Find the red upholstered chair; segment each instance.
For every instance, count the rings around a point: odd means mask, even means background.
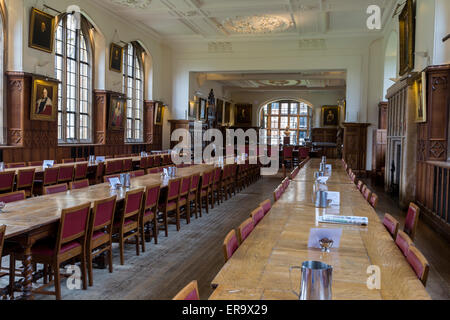
[[[88,170],[88,163],[81,163],[75,165],[74,176],[73,181],[82,180],[86,179]]]
[[[365,185],[364,184],[362,192],[363,196],[364,197],[366,201],[370,201],[371,195],[372,193],[370,189]]]
[[[112,248],[112,237],[114,216],[116,205],[116,196],[112,196],[112,197],[97,201],[94,204],[91,216],[87,241],[87,260],[89,280],[89,286],[93,286],[93,281],[92,262],[93,258],[105,252],[108,252],[109,273],[113,273]]]
[[[89,187],[89,180],[87,179],[83,179],[85,180],[81,180],[72,182],[69,183],[69,188],[70,190],[74,190],[81,189]]]
[[[264,217],[264,211],[262,207],[259,207],[253,211],[250,216],[252,218],[254,226],[256,227],[259,223]]]
[[[413,242],[408,235],[404,232],[400,230],[399,230],[396,237],[395,241],[397,245],[400,249],[404,255],[406,257],[408,253],[409,249],[410,246],[413,245]]]
[[[425,287],[426,285],[427,279],[429,271],[429,264],[427,260],[418,249],[414,246],[410,246],[409,249],[406,259],[414,270],[417,276],[422,282]]]
[[[28,166],[43,166],[43,161],[30,161],[32,162],[28,162]]]
[[[88,230],[91,203],[86,203],[75,207],[62,210],[56,241],[50,238],[39,241],[32,247],[32,263],[44,264],[46,266],[51,266],[54,276],[54,282],[55,292],[43,291],[48,287],[54,283],[51,282],[43,285],[34,292],[44,294],[54,294],[57,300],[61,300],[60,275],[60,266],[65,262],[77,258],[81,260],[81,268],[83,289],[87,290],[86,263],[86,241]],[[11,272],[15,273],[15,259],[22,260],[25,258],[19,254],[16,254],[11,264]]]
[[[292,146],[284,146],[283,149],[283,163],[289,162],[290,164],[291,166],[293,162],[293,151],[294,147]]]
[[[239,243],[242,244],[244,240],[248,237],[253,230],[254,228],[254,223],[252,218],[249,218],[243,222],[239,227],[238,229],[238,233]]]
[[[24,162],[19,162],[15,163],[10,163],[6,165],[6,168],[21,168],[26,167],[26,163]]]
[[[65,182],[64,184],[61,184],[44,187],[44,195],[56,194],[57,193],[67,192],[68,190],[68,186]]]
[[[190,211],[191,217],[194,212],[195,214],[196,220],[198,217],[198,202],[199,190],[200,174],[197,174],[192,176],[190,191],[188,199],[190,207],[193,201],[194,203],[194,211],[195,212]],[[200,214],[201,216],[201,211]]]
[[[171,156],[167,154],[163,156],[163,164],[164,166],[167,165],[171,164]]]
[[[157,213],[160,194],[160,184],[152,186],[147,186],[144,195],[143,208],[141,216],[140,227],[140,232],[142,239],[142,251],[145,252],[145,227],[151,224],[153,224],[152,236],[153,234],[155,244],[157,244],[158,230]]]
[[[155,166],[155,157],[153,156],[149,157],[146,158],[147,163],[146,164],[146,168],[151,168]]]
[[[120,178],[120,174],[114,174],[106,176],[103,177],[104,181],[102,182],[106,183],[109,183],[110,181],[110,179],[115,178]]]
[[[410,236],[411,239],[414,240],[416,232],[419,219],[420,212],[420,208],[416,205],[414,203],[410,203],[409,207],[405,221],[405,225],[403,231]]]
[[[105,168],[105,164],[104,162],[100,162],[96,164],[96,167],[94,181],[95,184],[102,183],[103,181],[102,176],[103,178]]]
[[[271,209],[271,202],[268,198],[268,200],[266,200],[259,205],[263,208],[264,214],[264,215],[268,215],[267,214]]]
[[[76,158],[76,162],[85,162],[86,160],[86,158]]]
[[[6,229],[6,226],[5,225],[1,225],[0,228],[0,258],[2,257],[4,241]]]
[[[115,173],[119,173],[123,172],[123,167],[124,161],[122,160],[116,160],[113,162],[114,166],[114,171]]]
[[[199,296],[198,285],[197,281],[193,281],[180,291],[173,299],[174,300],[186,300],[184,301],[193,300],[200,300]]]
[[[144,170],[148,168],[148,158],[146,157],[141,157],[140,160],[139,168],[142,170]]]
[[[192,178],[192,176],[188,176],[190,177],[183,177],[181,182],[180,193],[178,203],[178,209],[175,216],[176,220],[177,231],[179,231],[180,227],[181,209],[184,208],[185,210],[184,214],[186,221],[187,224],[190,224],[190,204],[188,198],[190,194]]]
[[[0,193],[11,192],[12,192],[14,188],[14,184],[15,176],[16,175],[15,171],[11,171],[7,172],[0,172]]]
[[[393,217],[390,214],[386,213],[383,220],[383,224],[389,232],[393,238],[394,239],[396,239],[399,226],[399,222]]]
[[[225,263],[230,259],[239,246],[238,238],[235,230],[234,229],[228,233],[224,240],[223,247],[224,256],[225,260]]]
[[[70,166],[61,166],[59,171],[58,178],[58,183],[67,183],[71,181],[73,181],[74,173],[74,167],[76,167],[72,165]]]
[[[159,173],[159,169],[157,168],[150,168],[152,169],[148,169],[146,170],[147,174],[155,174]]]
[[[212,200],[212,206],[214,209],[214,204],[215,200],[219,206],[222,201],[223,203],[222,190],[222,168],[218,167],[214,169],[212,177],[213,180],[210,182],[212,182],[211,186],[212,186],[211,192]]]
[[[159,212],[161,213],[162,225],[165,232],[166,238],[168,235],[168,214],[170,211],[179,210],[178,206],[179,202],[179,197],[181,185],[181,178],[176,178],[178,179],[173,179],[169,181],[167,193],[163,203],[159,205]]]
[[[274,192],[274,200],[275,202],[279,200],[281,197],[283,193],[282,188],[279,186]]]
[[[0,202],[9,203],[24,200],[26,199],[26,195],[24,190],[20,191],[18,191],[0,195]],[[1,258],[1,254],[0,256]]]
[[[70,158],[66,159],[63,159],[62,162],[64,164],[74,163],[75,162],[74,159]]]
[[[362,192],[362,187],[363,189],[364,183],[360,180],[359,180],[357,185],[357,189],[361,192]]]
[[[378,202],[378,196],[374,193],[372,193],[369,201],[370,204],[375,210]]]
[[[115,161],[107,161],[105,167],[105,175],[111,175],[116,173],[116,168]]]
[[[144,176],[145,175],[145,171],[143,170],[136,170],[138,171],[134,171],[130,173],[131,178],[135,178]]]
[[[51,168],[46,168],[44,171],[44,176],[42,181],[36,180],[34,185],[38,188],[35,188],[35,193],[39,195],[45,194],[44,193],[44,187],[49,186],[57,184],[58,182],[59,167],[55,167]]]
[[[309,157],[309,150],[310,152],[309,148],[306,148],[303,147],[299,148],[298,154],[299,160],[303,160]]]
[[[139,224],[140,216],[142,208],[142,201],[145,190],[144,188],[140,188],[135,190],[129,191],[126,194],[125,200],[124,209],[120,216],[120,220],[114,224],[114,229],[113,233],[118,235],[118,239],[120,251],[120,261],[121,265],[124,265],[124,250],[125,242],[130,238],[134,237],[136,242],[136,255],[139,256],[140,235]]]
[[[29,169],[19,170],[17,176],[16,190],[24,190],[26,194],[27,197],[31,197],[33,194],[33,189],[35,177],[35,171],[36,169],[32,168],[34,169]]]
[[[209,197],[211,192],[210,188],[211,184],[211,180],[213,173],[213,169],[212,171],[206,172],[203,173],[202,178],[199,197],[200,199],[199,203],[200,205],[200,216],[202,216],[202,213],[203,203],[205,203],[206,213],[209,213]]]
[[[129,159],[127,159],[123,160],[123,170],[121,171],[125,172],[129,172],[133,170],[133,162],[131,158]]]

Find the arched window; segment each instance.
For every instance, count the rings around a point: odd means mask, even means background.
[[[143,142],[143,78],[142,55],[142,51],[136,43],[130,43],[125,47],[124,56],[123,92],[127,97],[127,110],[126,133],[125,138],[127,142]]]
[[[285,136],[285,131],[289,126],[290,138],[290,144],[297,145],[304,144],[306,138],[309,138],[311,134],[312,118],[312,108],[306,104],[302,102],[287,100],[282,100],[271,103],[264,106],[261,111],[261,128],[266,130],[266,135],[264,143],[271,144],[278,144],[283,142],[282,140]]]
[[[4,32],[3,9],[0,3],[0,74],[3,75],[4,73],[5,49],[4,51],[5,45]],[[0,109],[0,144],[6,143],[5,134],[5,128],[3,103],[4,99],[4,78],[2,75],[0,78],[0,102],[2,102]]]
[[[56,30],[56,59],[55,63],[56,69],[56,78],[61,81],[58,92],[58,138],[61,143],[82,143],[91,142],[92,138],[91,129],[92,97],[91,99],[92,78],[91,74],[92,62],[92,55],[90,43],[88,40],[87,28],[78,29],[76,20],[74,15],[70,14],[61,17]]]

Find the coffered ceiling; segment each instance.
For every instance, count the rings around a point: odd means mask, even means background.
[[[171,41],[193,39],[203,39],[207,40],[222,39],[234,40],[261,37],[261,38],[279,36],[296,38],[315,37],[327,38],[337,36],[343,36],[363,35],[377,32],[367,28],[366,22],[369,15],[366,12],[369,5],[378,5],[381,9],[383,27],[388,19],[392,14],[396,0],[92,0],[106,10],[143,26],[164,40]]]

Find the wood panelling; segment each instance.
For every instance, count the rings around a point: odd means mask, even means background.
[[[144,143],[125,144],[125,130],[113,131],[108,129],[108,120],[110,99],[111,95],[121,95],[114,92],[102,90],[93,90],[93,118],[92,129],[93,143],[80,145],[58,145],[57,122],[37,121],[30,120],[30,103],[32,78],[40,76],[27,73],[13,72],[7,72],[7,147],[0,147],[0,160],[6,163],[35,161],[49,159],[54,159],[59,162],[64,158],[87,157],[91,155],[99,155],[136,154],[142,151],[162,150],[162,126],[153,126],[153,102],[146,101],[144,105]]]
[[[178,129],[184,129],[188,131],[189,131],[189,121],[187,120],[169,120],[170,126],[171,124],[170,131],[171,136],[174,131]],[[180,142],[174,141],[173,141],[170,142],[171,148],[172,149]],[[191,139],[193,138],[192,136]]]
[[[365,172],[366,168],[366,157],[367,135],[367,127],[371,124],[365,123],[344,123],[344,144],[343,157],[344,159],[352,169],[354,172],[359,173]]]
[[[445,65],[441,66],[432,66],[425,69],[427,81],[427,122],[417,124],[417,167],[416,200],[422,209],[424,220],[431,224],[434,229],[441,233],[448,239],[450,239],[450,193],[449,189],[450,183],[450,166],[447,160],[448,156],[448,121],[450,105],[450,65]]]
[[[336,128],[313,128],[312,131],[312,142],[319,142],[336,143],[337,141],[337,135],[338,129]]]
[[[387,129],[387,116],[388,102],[380,102],[379,105],[379,114],[378,125],[378,129]]]

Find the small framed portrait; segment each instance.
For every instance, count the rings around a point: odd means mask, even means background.
[[[116,130],[116,131],[124,129],[125,125],[124,121],[125,121],[126,108],[127,106],[125,97],[117,95],[118,96],[112,96],[110,100],[109,124],[109,126],[110,130]]]
[[[227,124],[231,122],[231,103],[229,102],[225,102],[225,123]]]
[[[408,72],[412,71],[414,68],[415,28],[415,5],[412,0],[407,0],[405,5],[402,11],[399,16],[400,59],[400,66],[399,73],[401,77]]]
[[[189,120],[197,120],[198,114],[198,105],[196,101],[194,100],[189,102],[189,110],[188,112]]]
[[[207,119],[207,101],[205,99],[201,98],[199,98],[199,113],[200,111],[199,120],[202,121],[206,121]]]
[[[252,124],[252,105],[250,104],[242,104],[240,105],[236,105],[236,109],[235,120],[237,126],[251,126]]]
[[[162,125],[163,121],[164,113],[164,106],[162,103],[158,102],[155,106],[155,120],[154,124],[157,125]]]
[[[123,58],[124,48],[121,46],[117,44],[113,43],[111,43],[110,50],[110,70],[120,73],[122,73],[123,67]]]
[[[427,84],[426,73],[422,71],[421,78],[421,79],[416,80],[414,84],[414,88],[416,99],[416,113],[415,122],[418,123],[423,123],[427,121],[427,97],[426,88]]]
[[[340,107],[338,106],[323,106],[322,109],[322,122],[323,126],[337,126],[339,125],[339,121]]]
[[[32,88],[30,120],[51,121],[56,121],[57,112],[58,108],[58,82],[56,81],[40,80],[42,79],[32,78]]]
[[[55,17],[49,14],[32,7],[30,19],[29,42],[29,47],[50,53],[54,52],[53,51],[54,34],[55,26]]]

